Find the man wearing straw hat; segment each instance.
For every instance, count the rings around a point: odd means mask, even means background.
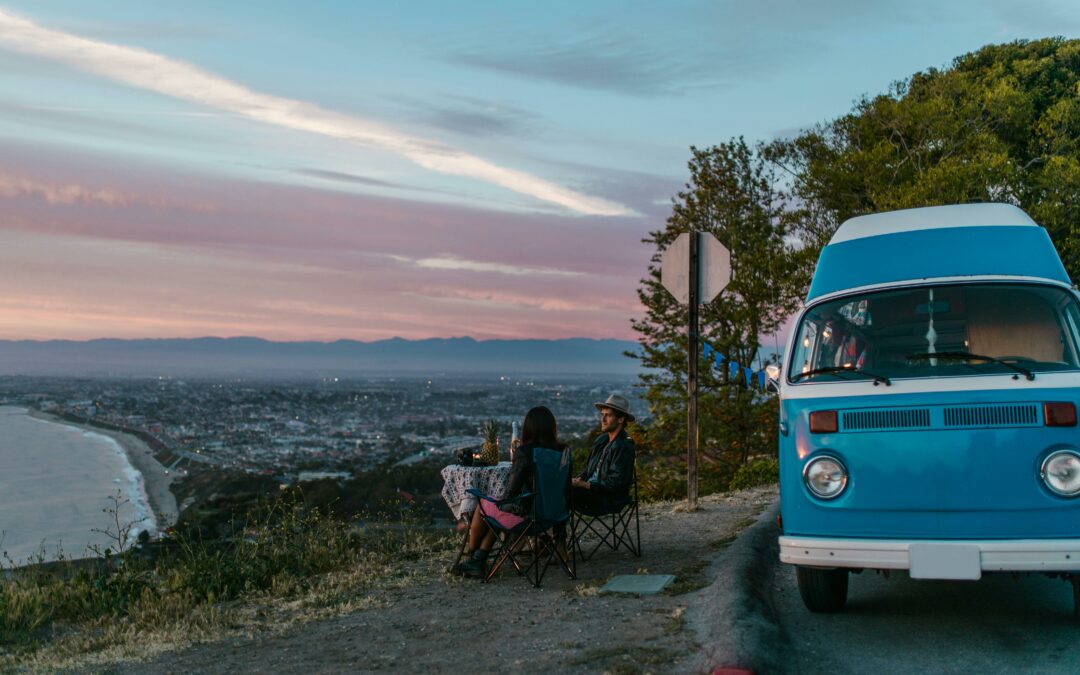
[[[624,500],[632,483],[635,457],[635,443],[628,437],[625,427],[635,419],[630,411],[629,402],[623,395],[611,394],[604,403],[598,402],[594,404],[601,414],[601,434],[595,441],[583,471],[572,480],[574,508],[603,509]]]

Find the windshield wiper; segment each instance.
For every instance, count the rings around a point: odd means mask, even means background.
[[[892,385],[890,380],[887,376],[878,375],[854,366],[849,365],[847,366],[840,366],[824,367],[810,370],[794,374],[790,377],[791,381],[796,381],[803,378],[821,374],[836,374],[842,372],[854,373],[867,376],[873,378],[875,386],[882,382],[887,386]]]
[[[1031,381],[1035,379],[1035,374],[1030,370],[1018,365],[996,357],[968,353],[955,351],[948,351],[934,353],[924,352],[907,355],[906,359],[911,360],[938,358],[949,360],[969,360],[984,361],[998,364],[1024,375],[1027,380]]]

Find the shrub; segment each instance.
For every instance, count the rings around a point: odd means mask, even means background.
[[[302,579],[343,567],[352,561],[357,542],[350,534],[348,524],[326,517],[319,508],[306,506],[295,497],[289,496],[261,505],[246,521],[245,525],[228,540],[209,545],[186,534],[179,538],[177,564],[170,570],[168,588],[173,592],[189,591],[207,601],[232,599],[254,591],[262,591],[278,586],[286,579]]]
[[[686,470],[685,463],[674,459],[661,457],[651,462],[638,462],[638,478],[639,498],[644,501],[668,500],[686,497]]]
[[[729,490],[739,490],[777,483],[779,479],[779,464],[776,458],[764,458],[755,460],[739,468],[730,482]]]
[[[651,461],[639,462],[638,469],[639,495],[643,501],[685,499],[687,495],[687,467],[685,459],[679,455],[671,457],[657,457]],[[698,461],[698,495],[703,496],[726,491],[734,470],[725,463]]]

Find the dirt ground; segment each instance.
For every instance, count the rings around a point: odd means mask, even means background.
[[[704,638],[685,618],[686,610],[703,601],[705,589],[725,562],[724,549],[776,499],[775,486],[703,498],[698,512],[685,512],[678,503],[644,504],[641,524],[643,556],[639,559],[624,551],[601,551],[591,561],[578,564],[578,580],[569,580],[557,567],[550,568],[540,590],[506,569],[490,583],[454,577],[438,570],[451,561],[432,562],[428,578],[402,588],[383,592],[374,607],[277,631],[192,646],[182,651],[162,654],[150,661],[115,664],[97,672],[119,673],[288,672],[321,673],[350,672],[483,672],[524,671],[636,673],[692,671]],[[598,593],[598,588],[615,574],[675,574],[676,582],[660,595],[641,597]]]

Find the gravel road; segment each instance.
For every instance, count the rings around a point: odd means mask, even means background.
[[[1080,659],[1076,651],[1077,624],[1072,619],[1072,587],[1061,580],[1038,576],[989,575],[976,582],[910,580],[905,572],[893,573],[887,579],[871,571],[851,576],[847,608],[838,614],[813,614],[803,607],[792,566],[777,564],[772,593],[781,625],[789,641],[789,659],[782,672],[839,675],[861,673],[1075,673],[1080,672]]]

